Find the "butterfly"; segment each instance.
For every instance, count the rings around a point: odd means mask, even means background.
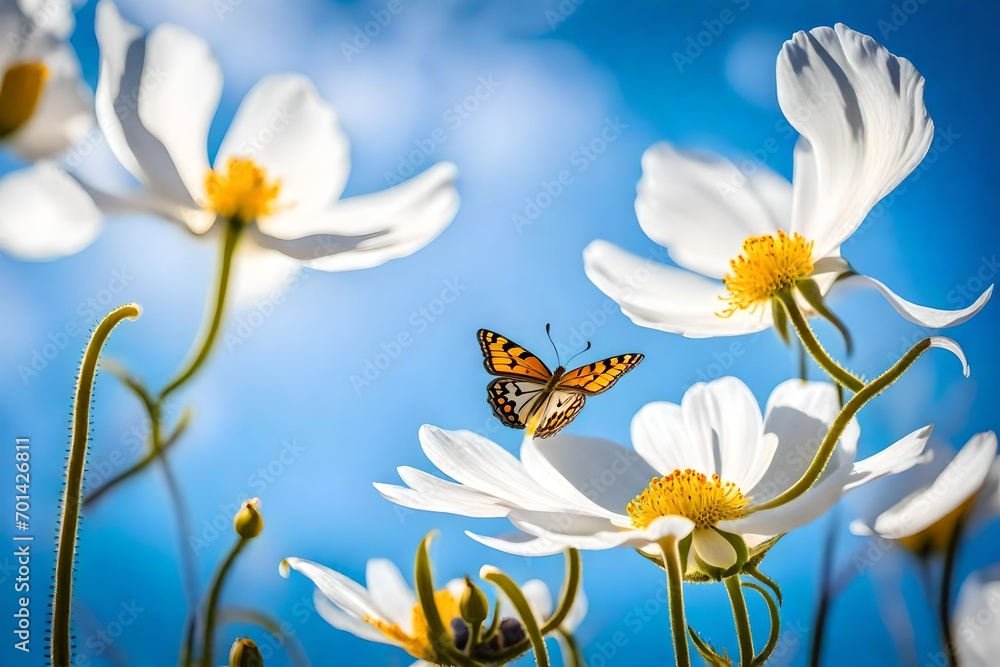
[[[518,429],[527,429],[528,436],[542,438],[552,436],[572,421],[582,409],[587,397],[603,393],[616,383],[619,378],[637,366],[644,356],[636,353],[623,354],[567,371],[561,363],[553,373],[538,357],[508,338],[487,329],[480,329],[477,334],[484,358],[484,366],[489,373],[500,377],[487,385],[487,398],[496,417],[507,426]],[[546,331],[551,341],[550,328],[547,324]],[[581,353],[591,347],[589,342]]]

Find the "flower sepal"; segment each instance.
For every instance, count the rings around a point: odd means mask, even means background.
[[[740,536],[715,529],[715,532],[729,543],[736,553],[736,562],[727,568],[723,568],[703,560],[696,552],[693,561],[688,562],[687,567],[706,577],[707,581],[720,582],[729,577],[742,573],[750,557],[750,551],[744,539]]]

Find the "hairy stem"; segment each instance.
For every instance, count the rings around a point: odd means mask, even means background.
[[[63,492],[63,506],[57,542],[57,560],[55,572],[52,607],[50,660],[53,667],[70,667],[72,646],[70,621],[75,557],[76,553],[84,471],[88,451],[91,401],[100,353],[112,330],[125,319],[136,320],[142,311],[137,304],[128,304],[113,311],[102,320],[93,333],[84,353],[74,398],[69,455]]]
[[[855,393],[859,391],[865,386],[863,381],[839,364],[827,353],[811,328],[805,316],[801,311],[790,290],[781,290],[776,296],[786,313],[803,345],[816,362],[834,381]]]
[[[741,667],[751,667],[754,657],[754,647],[748,612],[739,575],[727,577],[724,581],[727,592],[729,596],[738,640]]]
[[[250,540],[240,537],[227,556],[215,576],[204,614],[204,628],[202,634],[202,649],[200,667],[213,667],[214,637],[219,598],[227,576],[237,558]]]
[[[683,576],[678,539],[673,536],[669,536],[658,542],[663,556],[663,562],[667,577],[668,599],[670,615],[670,624],[675,656],[676,667],[690,667],[690,653],[688,643],[688,637],[683,595]]]

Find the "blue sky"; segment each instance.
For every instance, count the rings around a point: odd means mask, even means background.
[[[431,470],[415,437],[421,423],[482,431],[514,452],[521,433],[501,428],[490,414],[475,330],[495,328],[548,358],[545,322],[566,350],[590,338],[593,358],[637,350],[648,359],[613,391],[592,401],[569,430],[627,442],[630,417],[649,400],[678,401],[691,383],[725,374],[740,376],[763,403],[772,387],[796,373],[796,358],[770,333],[736,339],[690,340],[634,326],[584,277],[581,249],[602,237],[643,255],[656,248],[639,230],[633,207],[642,151],[661,139],[760,162],[790,177],[793,139],[776,104],[773,62],[783,42],[798,30],[844,22],[911,60],[927,79],[926,102],[940,135],[924,164],[874,212],[843,253],[859,271],[883,280],[906,298],[939,308],[966,305],[998,272],[997,133],[1000,94],[990,78],[998,47],[993,31],[1000,8],[989,2],[767,2],[760,0],[679,3],[406,1],[385,21],[386,2],[252,2],[248,0],[141,2],[121,2],[125,17],[148,28],[169,20],[195,30],[210,42],[225,72],[224,100],[211,134],[214,149],[244,93],[264,74],[295,70],[309,75],[336,108],[352,147],[348,195],[378,191],[400,176],[446,158],[459,165],[462,207],[452,227],[422,252],[374,269],[338,274],[308,272],[278,305],[258,304],[229,313],[222,343],[202,375],[176,396],[176,407],[196,405],[195,422],[173,456],[197,534],[207,543],[195,555],[202,586],[231,541],[212,537],[212,524],[248,494],[262,497],[267,529],[239,563],[225,595],[228,604],[263,609],[289,622],[315,663],[340,655],[349,664],[409,665],[401,650],[364,643],[301,611],[312,587],[304,578],[280,579],[276,565],[284,556],[308,557],[360,578],[368,557],[389,557],[406,569],[422,535],[440,529],[433,556],[443,580],[495,563],[519,579],[538,577],[558,586],[562,560],[509,557],[473,543],[462,531],[502,532],[504,524],[401,511],[377,495],[370,482],[395,481],[398,464]],[[114,219],[97,242],[79,255],[51,263],[22,263],[0,256],[0,369],[0,425],[7,438],[27,434],[33,441],[34,620],[36,649],[27,665],[42,664],[44,595],[66,442],[65,422],[85,333],[101,311],[130,300],[143,304],[144,317],[119,329],[106,351],[156,387],[180,364],[198,327],[214,270],[215,249],[156,219]],[[78,636],[91,664],[170,665],[184,623],[184,598],[177,571],[178,543],[161,474],[153,469],[86,514],[78,567]],[[862,415],[862,453],[871,453],[929,421],[957,447],[978,431],[995,428],[997,306],[991,303],[975,320],[949,333],[964,346],[973,370],[966,380],[951,355],[931,353]],[[585,583],[593,608],[579,635],[590,664],[629,664],[662,656],[668,635],[660,572],[626,550],[585,554]],[[764,564],[785,589],[783,651],[774,664],[803,664],[825,520],[785,538]],[[926,332],[900,319],[878,296],[858,293],[833,304],[858,341],[851,367],[875,375]],[[894,664],[895,650],[881,628],[867,573],[834,606],[827,664]],[[140,455],[134,444],[143,413],[107,375],[98,384],[91,472]],[[691,623],[714,641],[733,642],[722,587],[695,587],[688,594]],[[79,8],[75,44],[90,85],[96,82],[97,57],[91,1]],[[921,660],[937,651],[932,618],[909,571],[906,575]],[[970,542],[960,558],[961,574],[997,560],[995,527]],[[100,183],[122,180],[105,148],[98,145],[84,167]],[[93,638],[123,611],[123,605],[142,609],[111,644]],[[362,384],[364,373],[402,334],[412,342]],[[835,330],[819,325],[834,354],[844,354]],[[846,534],[847,507],[838,515],[845,551],[858,542]],[[379,16],[384,20],[367,43],[355,38]],[[759,633],[767,632],[763,608],[751,603]],[[637,623],[635,609],[649,603],[650,621]],[[41,353],[37,375],[18,373]],[[15,657],[4,641],[0,663]],[[279,651],[267,665],[287,664]]]

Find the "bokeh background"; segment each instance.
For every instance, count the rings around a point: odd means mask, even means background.
[[[568,430],[627,442],[630,418],[647,401],[680,399],[687,385],[728,373],[744,379],[763,403],[772,387],[795,374],[798,359],[770,333],[736,339],[690,340],[634,326],[585,278],[580,251],[594,238],[605,238],[640,254],[655,249],[636,223],[633,204],[642,151],[661,139],[753,160],[790,177],[793,143],[775,99],[774,60],[783,42],[798,30],[844,22],[911,60],[927,79],[926,101],[940,137],[919,170],[877,208],[843,251],[854,266],[921,304],[954,308],[995,280],[1000,239],[996,193],[1000,96],[996,82],[998,3],[931,0],[796,3],[749,0],[662,3],[567,0],[476,2],[410,0],[361,47],[352,42],[387,2],[133,0],[120,3],[126,17],[148,29],[167,21],[191,28],[209,40],[226,74],[224,98],[211,135],[214,149],[244,93],[264,74],[285,71],[305,72],[335,106],[351,143],[352,170],[347,195],[378,191],[397,175],[445,158],[459,164],[462,206],[454,225],[422,252],[377,268],[345,274],[307,273],[275,308],[253,304],[228,313],[222,342],[204,372],[176,397],[176,406],[196,405],[196,421],[172,455],[192,518],[193,534],[177,535],[160,470],[150,469],[86,513],[78,566],[77,635],[82,654],[94,665],[174,665],[186,605],[178,569],[180,542],[189,543],[201,588],[232,541],[227,527],[218,538],[211,525],[227,525],[239,500],[261,496],[267,529],[239,562],[225,593],[225,604],[263,610],[287,622],[316,665],[408,665],[408,655],[334,630],[314,614],[308,580],[279,578],[276,564],[291,554],[316,560],[361,579],[368,557],[389,557],[407,570],[420,537],[433,528],[442,531],[433,551],[438,576],[446,580],[493,562],[521,580],[537,576],[558,587],[562,560],[509,557],[473,543],[461,531],[504,532],[506,524],[403,511],[378,496],[371,481],[395,481],[398,464],[431,470],[415,437],[421,423],[477,430],[516,452],[521,433],[499,427],[484,399],[486,379],[474,333],[481,326],[495,328],[548,358],[545,322],[565,351],[592,339],[591,357],[640,350],[648,359],[614,390],[592,402]],[[0,550],[0,664],[43,665],[44,613],[66,440],[66,420],[84,333],[109,307],[134,299],[144,306],[143,319],[119,328],[106,351],[157,387],[180,365],[198,328],[215,269],[215,249],[156,219],[113,219],[93,247],[56,263],[23,263],[0,256],[0,409],[2,506],[13,512],[13,438],[32,437],[34,649],[29,660],[12,650],[12,542]],[[998,305],[993,302],[972,322],[951,331],[969,356],[974,374],[964,380],[954,357],[934,352],[861,416],[863,453],[870,453],[931,420],[938,435],[959,447],[975,432],[994,428],[1000,375],[995,354]],[[592,609],[578,636],[589,665],[670,661],[661,572],[626,550],[585,554],[585,583]],[[772,664],[804,664],[816,597],[821,547],[831,525],[839,536],[841,561],[865,542],[846,533],[849,505],[785,539],[766,560],[766,570],[784,586],[783,640]],[[834,604],[825,664],[886,665],[900,662],[875,603],[877,581],[866,568]],[[851,367],[876,374],[926,332],[902,320],[877,296],[859,293],[833,304],[858,341]],[[145,427],[136,402],[107,375],[99,379],[90,469],[139,456],[134,434]],[[939,664],[937,633],[911,560],[886,559],[916,625],[915,664]],[[691,624],[712,640],[732,647],[731,620],[722,587],[693,587],[687,597]],[[89,84],[96,84],[98,56],[93,29],[94,1],[79,6],[75,44]],[[961,575],[999,559],[995,526],[965,545],[958,566]],[[96,146],[85,168],[95,180],[119,178],[106,147]],[[267,646],[268,666],[288,663],[253,627],[229,626],[225,635],[248,632]],[[60,349],[33,375],[21,370],[50,342]],[[538,197],[563,169],[573,180],[556,198]],[[403,333],[413,341],[388,363],[376,358]],[[610,123],[619,128],[599,152],[583,152]],[[818,324],[835,355],[844,349],[834,330]],[[756,632],[766,633],[766,612],[752,599]],[[361,384],[368,363],[384,365]],[[718,30],[724,9],[734,18]],[[438,301],[451,288],[453,303]]]

